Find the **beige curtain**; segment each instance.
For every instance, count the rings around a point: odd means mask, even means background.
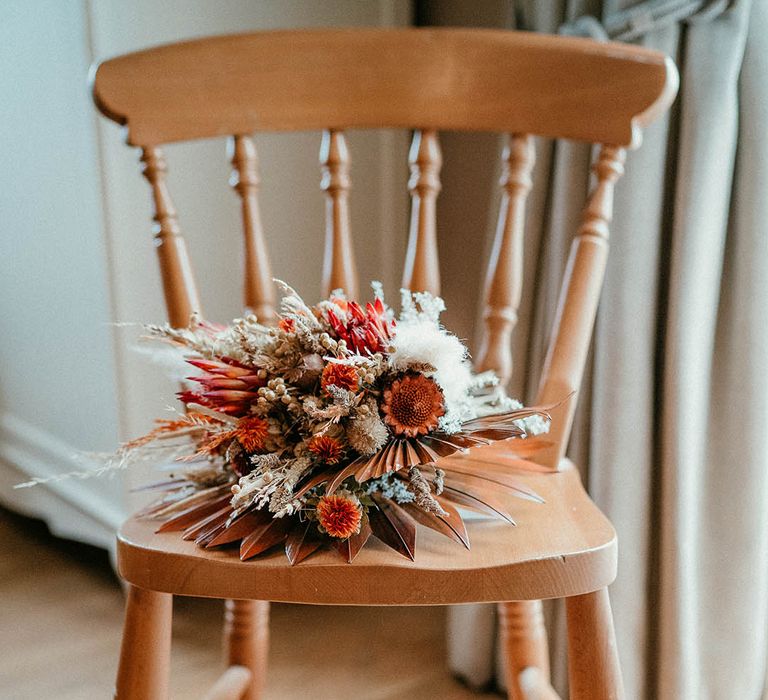
[[[618,187],[609,266],[595,336],[591,366],[582,396],[571,453],[582,467],[590,493],[617,526],[620,550],[619,575],[611,590],[628,698],[671,700],[759,698],[765,693],[768,650],[768,233],[768,1],[740,0],[734,3],[710,3],[710,14],[690,23],[660,22],[649,27],[638,43],[668,52],[682,71],[680,96],[668,119],[647,131],[642,149],[629,155],[626,175]],[[584,146],[540,143],[537,167],[539,194],[532,198],[527,235],[528,275],[518,339],[515,382],[519,390],[535,386],[570,235],[574,231],[586,189],[589,152]],[[453,611],[448,629],[453,670],[478,686],[490,681],[495,668],[491,651],[495,634],[492,609],[469,607]],[[586,12],[597,17],[638,3],[553,1],[516,3],[510,16],[531,29],[552,32]],[[555,683],[565,691],[565,649],[561,611],[553,606],[549,618]],[[466,222],[443,222],[448,239],[466,232]],[[450,137],[446,151],[460,156],[465,137]],[[471,269],[460,279],[464,290],[480,281]],[[459,289],[445,292],[459,300]]]

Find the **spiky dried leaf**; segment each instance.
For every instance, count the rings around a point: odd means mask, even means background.
[[[416,527],[414,520],[400,507],[390,500],[378,498],[376,500],[378,508],[373,508],[369,510],[370,525],[374,535],[385,544],[413,561],[415,553]]]

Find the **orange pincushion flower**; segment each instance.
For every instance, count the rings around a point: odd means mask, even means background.
[[[357,369],[349,365],[331,362],[325,366],[322,372],[321,381],[321,386],[325,390],[331,385],[354,392],[359,388],[359,381]]]
[[[240,420],[234,434],[246,452],[255,452],[264,449],[266,439],[268,435],[268,425],[267,421],[257,416],[250,416]]]
[[[329,536],[345,539],[359,532],[362,515],[362,511],[357,502],[349,498],[334,495],[326,496],[321,497],[317,505],[317,515],[319,523]]]
[[[323,462],[329,465],[338,463],[343,451],[342,443],[337,439],[329,436],[318,435],[314,437],[309,441],[308,446],[309,451],[316,455]]]
[[[384,392],[381,408],[385,421],[397,436],[412,437],[426,434],[437,427],[439,419],[445,412],[442,391],[432,379],[420,374],[406,374],[393,382]]]

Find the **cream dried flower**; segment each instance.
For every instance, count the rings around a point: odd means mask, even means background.
[[[389,431],[379,416],[377,411],[369,411],[364,414],[358,413],[350,422],[347,429],[346,438],[350,447],[363,456],[372,455],[381,449],[387,442],[389,438]]]
[[[416,466],[412,466],[409,470],[409,482],[408,489],[414,494],[415,500],[415,504],[424,511],[440,516],[447,516],[448,514],[433,496],[428,482]]]

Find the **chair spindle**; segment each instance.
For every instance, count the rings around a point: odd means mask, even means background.
[[[173,599],[171,594],[147,590],[128,584],[123,636],[114,696],[114,700],[130,700],[134,698],[154,698],[166,700],[168,696],[171,654],[171,640]]]
[[[151,185],[154,204],[154,231],[168,316],[172,327],[187,327],[193,313],[198,313],[202,310],[184,238],[181,235],[176,212],[166,184],[167,165],[161,149],[156,146],[147,146],[142,149],[141,160],[143,164],[142,173]]]
[[[442,164],[442,156],[436,131],[432,130],[417,130],[414,135],[409,155],[409,163],[411,174],[408,185],[412,201],[409,237],[403,281],[403,287],[415,291],[426,291],[436,295],[440,293],[440,277],[436,230],[436,200],[441,187],[439,174]]]
[[[571,247],[539,390],[537,404],[552,404],[561,402],[552,412],[552,423],[549,436],[554,445],[536,460],[554,468],[558,466],[567,445],[576,404],[575,392],[579,389],[588,352],[607,260],[609,227],[612,217],[614,186],[624,171],[625,149],[602,144],[597,161],[591,166],[596,179],[582,217],[582,221]]]
[[[236,135],[229,142],[231,161],[233,168],[230,183],[241,199],[244,242],[244,305],[259,317],[260,322],[269,325],[275,321],[275,288],[272,281],[273,277],[262,226],[258,195],[260,180],[258,172],[258,157],[256,147],[252,137],[245,135]]]
[[[541,600],[502,602],[497,606],[502,648],[506,659],[506,684],[509,697],[513,700],[524,700],[528,697],[524,690],[521,675],[527,669],[536,669],[537,680],[544,684],[548,684],[550,675],[548,647]]]
[[[269,639],[269,621],[270,603],[265,601],[247,600],[227,600],[225,604],[224,627],[224,644],[225,660],[229,666],[242,666],[250,670],[252,677],[246,693],[242,696],[241,700],[259,700],[262,696],[266,680]]]
[[[350,157],[343,131],[327,130],[323,134],[320,151],[320,161],[322,173],[321,188],[326,193],[326,231],[322,286],[322,294],[325,298],[334,289],[343,289],[349,298],[356,298],[358,291],[357,275],[351,239],[349,214],[350,166]]]
[[[525,207],[527,196],[532,186],[531,173],[535,160],[535,153],[532,136],[527,135],[511,135],[503,155],[503,168],[500,183],[503,189],[498,223],[486,278],[484,298],[485,307],[484,318],[485,326],[481,348],[478,355],[477,366],[480,371],[493,370],[498,374],[502,385],[506,385],[511,377],[513,365],[511,342],[512,333],[517,323],[522,290]]]

